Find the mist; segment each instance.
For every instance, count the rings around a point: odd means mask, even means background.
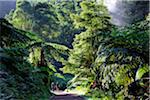
[[[134,23],[135,22],[142,20],[144,20],[147,15],[148,15],[149,11],[149,2],[148,0],[142,1],[133,1],[123,0],[125,1],[121,0],[105,0],[104,3],[107,7],[112,18],[111,20],[113,24],[120,26],[123,26]]]
[[[142,1],[136,1],[120,0],[104,0],[104,3],[107,8],[108,8],[111,18],[111,22],[116,25],[121,26],[123,26],[134,23],[135,22],[143,19],[148,15],[149,11],[149,2],[148,0]],[[13,9],[15,9],[16,4],[16,0],[0,0],[0,18],[4,17],[6,14],[10,14],[8,13]]]
[[[6,17],[5,16],[6,14],[10,14],[8,13],[13,9],[15,9],[16,5],[16,1],[14,0],[0,0],[0,18]]]

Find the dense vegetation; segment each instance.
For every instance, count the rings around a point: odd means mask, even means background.
[[[145,16],[145,19],[137,21],[134,23],[124,27],[120,27],[116,26],[111,23],[111,18],[106,7],[99,1],[97,4],[96,0],[91,1],[85,0],[72,0],[68,1],[62,0],[51,0],[35,1],[17,0],[16,9],[11,11],[4,19],[0,19],[0,34],[1,38],[0,57],[0,98],[5,100],[9,99],[38,100],[36,99],[46,100],[53,95],[51,92],[51,85],[53,82],[58,84],[61,90],[67,89],[69,91],[75,90],[77,91],[84,92],[83,94],[93,100],[120,100],[129,99],[138,100],[136,99],[144,100],[148,98],[149,92],[149,50],[149,26],[150,16]]]

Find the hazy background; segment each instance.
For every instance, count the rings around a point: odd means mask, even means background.
[[[14,0],[0,0],[0,18],[4,17],[5,15],[9,13],[11,9],[15,9],[16,3],[16,1]]]
[[[130,24],[134,22],[142,19],[146,17],[145,16],[149,13],[149,0],[104,0],[104,2],[108,9],[112,18],[112,23],[120,26]],[[16,0],[0,0],[0,18],[4,17],[4,16],[10,12],[10,10],[15,9],[16,4]]]

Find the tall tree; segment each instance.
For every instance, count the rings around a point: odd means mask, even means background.
[[[71,16],[74,21],[74,24],[76,28],[81,28],[84,30],[79,34],[77,34],[74,39],[73,45],[73,49],[71,50],[70,55],[68,59],[68,64],[65,65],[63,69],[65,73],[66,72],[70,72],[76,75],[76,78],[73,80],[76,80],[77,78],[77,84],[81,86],[83,85],[83,87],[88,87],[89,89],[89,86],[95,79],[96,76],[94,72],[93,74],[93,69],[92,67],[95,60],[97,56],[96,53],[97,55],[98,48],[100,44],[99,44],[109,31],[111,26],[109,21],[110,19],[107,9],[103,4],[97,4],[97,2],[95,1],[83,1],[80,3],[81,9],[81,11],[76,14],[72,14],[72,16]],[[74,81],[73,81],[70,83],[76,84],[76,82]],[[81,82],[78,82],[79,81]]]
[[[69,61],[70,63],[76,65],[74,66],[82,67],[80,66],[85,67],[90,68],[90,67],[93,61],[94,63],[96,53],[98,48],[98,41],[99,41],[101,37],[99,34],[101,34],[104,30],[107,31],[110,24],[109,21],[110,18],[109,18],[107,10],[105,6],[100,4],[96,4],[96,2],[88,1],[82,1],[84,2],[80,3],[81,7],[81,12],[80,14],[72,15],[73,20],[74,18],[74,23],[77,28],[83,28],[85,31],[76,36],[73,43],[73,49],[70,54]]]

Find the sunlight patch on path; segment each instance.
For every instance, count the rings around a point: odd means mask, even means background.
[[[50,92],[56,95],[62,95],[71,94],[65,91],[52,91]]]
[[[87,100],[83,97],[85,96],[82,96],[75,93],[77,92],[73,92],[61,91],[50,91],[56,95],[54,96],[53,96],[48,100]]]
[[[66,90],[64,91],[70,94],[85,95],[85,92],[86,94],[87,90],[82,89],[84,90],[72,89],[74,90]]]
[[[78,89],[68,90],[67,89],[63,91],[59,90],[60,91],[50,91],[56,95],[63,95],[68,94],[81,95],[86,95],[84,94],[88,91],[87,90],[86,88],[82,89]]]

